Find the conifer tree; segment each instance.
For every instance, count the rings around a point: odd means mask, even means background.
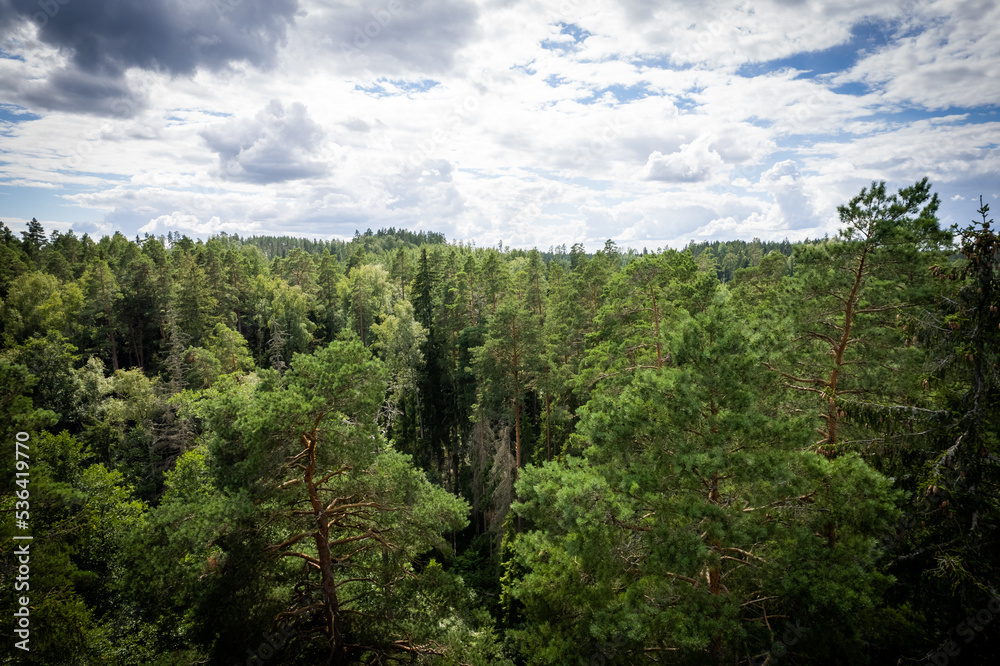
[[[541,364],[541,333],[538,318],[512,293],[504,297],[488,323],[482,346],[472,350],[473,364],[480,388],[479,395],[480,405],[488,408],[485,413],[509,424],[514,430],[513,458],[503,455],[494,460],[494,472],[505,476],[510,470],[509,460],[513,467],[512,478],[517,479],[526,458],[524,450],[525,397],[536,381]]]
[[[884,588],[886,578],[874,568],[878,538],[895,514],[890,483],[853,454],[831,462],[806,450],[810,430],[802,418],[777,416],[774,379],[760,366],[759,351],[735,318],[723,290],[707,312],[679,319],[669,340],[670,366],[636,371],[620,394],[599,392],[582,411],[580,430],[590,445],[584,457],[525,469],[518,487],[519,502],[514,508],[528,526],[515,543],[516,563],[524,573],[509,580],[509,592],[523,604],[523,624],[512,632],[534,663],[568,663],[591,657],[620,636],[606,663],[632,664],[650,654],[672,656],[691,663],[735,663],[740,659],[766,659],[777,618],[796,618],[805,626],[826,617],[823,633],[788,649],[803,658],[851,659],[855,649],[844,637],[857,631],[872,610],[871,590]],[[843,536],[836,550],[825,549],[820,529],[832,513],[842,522]]]
[[[414,557],[432,548],[448,549],[441,532],[465,526],[467,507],[462,500],[431,484],[413,467],[409,458],[383,445],[375,417],[385,393],[385,370],[358,341],[336,341],[312,355],[297,354],[281,382],[264,381],[251,392],[241,392],[233,385],[197,407],[215,427],[212,445],[224,467],[219,469],[219,489],[235,492],[250,485],[264,510],[276,512],[266,520],[275,526],[276,539],[266,550],[273,567],[287,560],[300,562],[294,595],[288,594],[286,609],[275,618],[276,624],[298,623],[303,629],[297,639],[315,662],[337,665],[392,658],[396,655],[443,655],[438,623],[420,617],[420,603],[413,600]]]
[[[834,240],[815,246],[802,246],[796,259],[798,285],[794,307],[801,311],[795,345],[785,361],[777,366],[789,387],[804,394],[811,394],[819,403],[818,449],[832,456],[838,452],[844,397],[857,401],[872,401],[889,392],[900,375],[900,340],[898,318],[929,298],[927,267],[935,255],[929,254],[948,242],[948,234],[938,228],[936,213],[940,202],[925,179],[892,195],[887,193],[885,182],[875,183],[838,209],[843,228]],[[885,354],[891,349],[895,358]]]
[[[319,264],[316,288],[317,324],[322,324],[323,337],[326,342],[331,342],[341,327],[339,284],[343,275],[340,264],[336,256],[331,254],[328,248],[324,248]]]
[[[213,328],[217,320],[214,315],[218,308],[218,302],[212,294],[204,269],[198,265],[192,252],[182,252],[176,260],[174,285],[175,289],[172,302],[177,324],[193,344],[199,344],[204,336]],[[176,251],[171,252],[171,258],[175,257]]]
[[[117,280],[105,260],[98,260],[89,265],[82,280],[87,300],[86,313],[96,331],[97,337],[105,339],[113,371],[119,370],[116,332],[119,316],[119,303],[123,297]]]
[[[27,231],[21,232],[22,238],[22,245],[27,256],[33,260],[37,258],[41,252],[42,248],[46,246],[48,242],[42,225],[33,217],[27,225]]]

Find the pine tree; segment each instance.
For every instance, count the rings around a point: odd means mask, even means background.
[[[325,248],[320,258],[317,280],[316,293],[316,301],[318,309],[317,317],[322,325],[325,342],[331,342],[341,327],[339,285],[343,275],[340,264],[336,257],[330,253],[329,249]]]
[[[524,398],[536,381],[541,364],[541,333],[538,318],[513,294],[508,294],[499,304],[497,310],[488,323],[483,345],[471,351],[474,360],[473,365],[480,387],[480,405],[489,405],[490,410],[512,425],[514,432],[513,477],[517,479],[526,457],[524,453]]]
[[[600,308],[593,322],[597,331],[591,338],[586,371],[581,379],[589,385],[602,381],[628,381],[628,375],[644,368],[662,369],[668,360],[663,348],[663,341],[669,329],[668,323],[673,315],[682,309],[697,311],[705,307],[717,285],[715,276],[699,269],[690,254],[670,250],[631,261],[622,271],[611,278],[605,289],[605,304]]]
[[[106,348],[110,356],[113,371],[119,370],[116,330],[119,318],[119,304],[123,297],[118,281],[105,260],[97,260],[89,265],[82,281],[88,304],[85,313],[92,323],[98,337],[106,340]]]
[[[601,653],[606,663],[629,664],[663,652],[680,663],[732,663],[748,658],[762,663],[773,640],[774,622],[783,616],[811,627],[821,618],[837,617],[838,622],[788,651],[802,659],[849,660],[861,656],[844,637],[864,625],[873,589],[882,589],[887,581],[875,568],[878,538],[895,515],[890,484],[854,454],[831,462],[806,450],[810,430],[802,417],[780,417],[776,410],[774,378],[760,366],[760,351],[735,318],[723,289],[706,312],[678,319],[667,342],[673,362],[667,367],[638,370],[621,392],[599,392],[581,412],[580,432],[589,444],[584,457],[525,469],[517,488],[520,501],[514,508],[529,526],[515,541],[516,564],[524,573],[508,580],[508,592],[523,605],[523,623],[511,633],[535,663],[571,663]],[[842,522],[844,537],[835,552],[826,550],[816,533],[832,513]]]
[[[21,232],[22,238],[22,246],[26,255],[33,260],[37,258],[42,250],[47,245],[47,241],[43,226],[34,218],[27,224],[27,231]]]
[[[177,324],[193,344],[199,344],[201,340],[214,326],[217,320],[214,314],[218,309],[218,302],[214,297],[203,268],[198,265],[193,254],[185,251],[177,256],[178,249],[171,252],[172,259],[177,255],[174,281],[175,289],[172,302]]]
[[[901,653],[917,660],[931,652],[931,662],[943,663],[958,626],[960,639],[975,636],[977,640],[959,640],[962,661],[987,663],[994,652],[995,627],[967,621],[991,603],[1000,587],[1000,568],[996,565],[1000,538],[994,517],[1000,515],[1000,238],[992,226],[987,205],[981,203],[979,220],[964,228],[952,227],[959,241],[958,258],[934,263],[931,273],[947,291],[925,313],[925,319],[907,328],[926,351],[923,390],[933,399],[928,408],[895,405],[848,411],[849,419],[871,423],[881,450],[876,460],[911,496],[892,540],[893,552],[888,569],[898,580],[893,597],[902,608],[920,608],[911,640],[891,640],[886,659]]]
[[[367,264],[353,268],[348,275],[349,303],[353,329],[365,346],[370,343],[370,327],[379,320],[389,306],[391,288],[386,271],[376,264]]]
[[[154,470],[159,473],[172,468],[176,460],[191,447],[195,434],[194,425],[189,417],[181,415],[177,403],[171,404],[168,399],[179,394],[188,386],[185,369],[186,349],[188,345],[188,338],[177,322],[177,314],[170,310],[167,315],[169,330],[168,356],[165,363],[167,374],[167,381],[163,383],[163,392],[162,399],[165,404],[164,414],[159,423],[155,425],[150,446],[150,453]]]
[[[406,299],[406,289],[413,277],[413,271],[407,251],[400,246],[393,257],[389,273],[390,277],[399,287],[401,299]],[[422,252],[422,262],[426,251],[426,247]]]
[[[421,616],[422,601],[415,599],[410,582],[418,576],[412,560],[432,547],[447,548],[441,532],[463,528],[468,507],[462,500],[428,483],[405,456],[383,445],[375,417],[385,393],[385,370],[358,341],[336,341],[312,355],[296,355],[282,382],[265,382],[248,395],[222,393],[207,400],[200,409],[214,426],[211,446],[225,466],[217,480],[222,491],[237,491],[250,485],[270,516],[260,516],[274,526],[275,540],[265,551],[274,568],[288,557],[304,564],[295,575],[295,593],[286,590],[286,609],[275,617],[275,624],[298,623],[297,643],[313,657],[311,663],[348,664],[363,658],[390,659],[397,655],[443,655],[440,624]]]
[[[834,456],[838,450],[844,398],[866,402],[890,392],[900,373],[901,358],[886,358],[886,350],[899,349],[898,319],[928,298],[927,267],[935,256],[928,253],[948,242],[948,234],[938,228],[936,214],[939,204],[926,179],[889,196],[884,183],[874,183],[838,210],[844,227],[835,240],[814,246],[802,246],[796,258],[798,287],[793,307],[801,311],[795,346],[785,362],[777,366],[791,389],[815,396],[821,404],[818,450]]]

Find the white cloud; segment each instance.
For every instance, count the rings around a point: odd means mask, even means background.
[[[252,118],[234,119],[200,132],[210,148],[219,155],[219,171],[223,178],[260,184],[323,176],[329,172],[330,165],[317,159],[323,148],[324,130],[310,118],[304,105],[297,102],[292,104],[287,111],[279,100],[273,100]]]
[[[725,167],[724,163],[718,152],[711,149],[712,138],[703,134],[690,143],[682,144],[678,151],[665,155],[656,150],[651,153],[643,170],[643,179],[648,180],[671,182],[693,182],[718,181]]]
[[[180,231],[189,233],[196,236],[205,237],[221,232],[232,233],[245,233],[254,231],[254,229],[249,229],[244,225],[234,223],[224,224],[218,216],[213,216],[207,220],[191,214],[176,211],[168,215],[162,215],[152,219],[146,224],[139,228],[139,233],[149,233],[155,235],[164,234],[168,231]]]
[[[813,229],[819,227],[809,197],[805,192],[802,175],[796,162],[792,160],[783,160],[762,173],[758,185],[759,189],[771,195],[775,204],[770,210],[772,228],[790,229]]]
[[[937,0],[917,6],[920,10],[901,25],[899,38],[863,59],[853,68],[835,79],[842,82],[859,81],[882,91],[883,98],[901,104],[915,104],[931,109],[945,109],[956,107],[996,106],[1000,101],[1000,75],[997,65],[1000,60],[1000,6],[990,0]]]

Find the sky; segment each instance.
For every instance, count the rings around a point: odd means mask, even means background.
[[[708,240],[799,240],[837,233],[837,208],[875,180],[895,190],[927,177],[942,200],[941,224],[966,224],[976,216],[980,196],[995,207],[1000,190],[1000,3],[983,0],[674,2],[654,0],[0,0],[0,219],[17,232],[34,216],[49,230],[92,234],[161,235],[171,230],[203,238],[219,232],[337,238],[385,227],[438,231],[454,242],[542,249],[579,243],[594,251],[610,238],[623,247],[655,249]]]

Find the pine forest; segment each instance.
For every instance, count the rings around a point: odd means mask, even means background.
[[[942,228],[938,197],[926,179],[894,192],[876,181],[840,207],[838,235],[804,242],[693,242],[684,249],[624,250],[610,240],[596,253],[577,245],[528,250],[449,242],[441,233],[390,228],[356,233],[349,241],[263,236],[84,236],[47,230],[35,220],[19,235],[0,223],[0,391],[3,618],[2,664],[45,665],[345,664],[540,665],[988,664],[1000,651],[1000,242],[987,205],[970,206],[967,224]]]

